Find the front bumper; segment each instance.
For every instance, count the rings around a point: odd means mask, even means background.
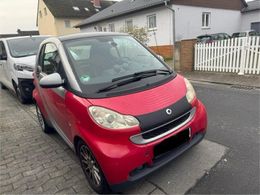
[[[166,164],[202,140],[205,134],[207,126],[207,116],[205,108],[201,102],[198,101],[192,106],[197,107],[192,119],[184,125],[180,127],[175,131],[165,136],[147,144],[134,144],[130,139],[130,137],[120,139],[116,137],[118,135],[102,137],[102,139],[97,136],[86,139],[86,143],[91,143],[91,149],[100,165],[109,184],[113,190],[118,191],[128,185],[142,178]],[[155,158],[154,150],[156,146],[164,141],[185,130],[190,128],[190,136],[187,142],[185,142],[164,155],[164,157],[159,159]],[[87,130],[83,132],[87,134]],[[83,135],[83,137],[87,137]]]
[[[18,87],[20,88],[22,96],[27,99],[32,99],[32,93],[34,89],[33,79],[30,79],[18,78]]]
[[[170,162],[189,149],[200,142],[204,138],[205,134],[206,133],[199,133],[195,135],[190,142],[184,144],[168,153],[167,152],[167,156],[165,156],[155,161],[154,162],[151,166],[145,168],[141,171],[133,176],[129,176],[127,181],[124,182],[119,184],[111,185],[110,187],[113,191],[118,192],[119,192],[128,187],[134,184],[139,180],[153,172]]]

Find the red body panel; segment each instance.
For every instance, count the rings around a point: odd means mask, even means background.
[[[155,88],[137,93],[132,94],[128,95],[102,99],[88,99],[94,105],[100,105],[110,109],[115,110],[120,113],[134,115],[140,115],[153,112],[161,109],[173,104],[186,95],[186,89],[185,84],[183,79],[179,74],[175,79],[165,84]]]
[[[196,99],[193,101],[192,106],[196,108],[196,112],[192,120],[187,124],[171,134],[148,144],[142,145],[136,145],[129,140],[130,136],[140,133],[140,129],[139,127],[123,130],[111,130],[102,128],[95,123],[88,112],[88,107],[92,105],[96,105],[111,109],[123,114],[127,114],[135,116],[153,112],[159,110],[175,103],[186,95],[186,86],[182,76],[177,76],[176,78],[169,82],[158,87],[133,94],[109,98],[99,99],[85,99],[77,96],[70,92],[65,93],[64,107],[60,107],[60,111],[64,116],[60,117],[60,122],[66,125],[71,124],[63,131],[70,131],[69,139],[73,144],[75,136],[78,136],[86,142],[92,151],[100,165],[108,182],[110,185],[119,184],[128,180],[129,173],[138,167],[146,163],[151,165],[153,161],[153,149],[155,145],[188,127],[192,128],[192,136],[198,132],[202,132],[206,131],[207,123],[207,117],[205,108],[201,102]],[[38,94],[38,89],[36,84],[36,88],[34,92],[34,97],[45,115],[45,117],[48,117],[41,100],[42,97]]]

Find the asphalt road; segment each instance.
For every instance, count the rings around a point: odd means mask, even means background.
[[[224,161],[220,161],[209,173],[204,175],[193,188],[188,191],[188,194],[242,194],[260,194],[260,169],[259,156],[260,146],[259,142],[260,132],[260,94],[259,90],[247,90],[231,88],[230,86],[201,84],[201,83],[194,84],[198,96],[207,107],[208,115],[208,132],[206,136],[206,139],[220,144],[230,148],[224,157]]]

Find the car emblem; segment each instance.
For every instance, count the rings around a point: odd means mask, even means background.
[[[172,110],[170,109],[166,109],[166,113],[169,115],[173,114],[172,113]]]

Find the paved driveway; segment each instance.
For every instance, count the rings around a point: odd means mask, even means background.
[[[59,193],[66,194],[75,194],[73,193],[87,194],[94,193],[88,185],[76,157],[72,151],[63,141],[57,133],[47,135],[42,132],[38,124],[35,114],[34,105],[23,105],[19,104],[15,97],[7,90],[0,90],[0,187],[0,193],[13,194],[17,193],[32,194],[36,194],[40,193],[49,194]],[[209,172],[212,167],[218,163],[225,163],[222,157],[228,149],[223,146],[210,141],[204,140],[198,145],[181,156],[174,161],[127,190],[123,193],[130,194],[171,194],[176,193],[183,194],[196,184],[199,179]]]

